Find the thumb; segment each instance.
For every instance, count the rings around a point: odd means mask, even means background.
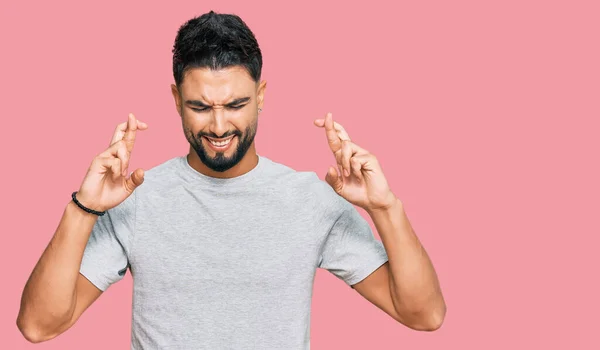
[[[338,172],[337,171],[334,167],[330,167],[326,175],[325,179],[328,184],[339,194],[340,194],[343,187],[343,183],[342,179],[338,176]]]
[[[144,170],[140,168],[139,168],[132,172],[130,176],[126,181],[126,188],[132,192],[139,186],[143,183],[144,179]]]

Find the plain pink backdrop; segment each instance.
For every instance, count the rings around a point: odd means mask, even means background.
[[[319,270],[315,284],[311,341],[313,349],[599,349],[598,296],[599,203],[600,34],[598,1],[567,1],[370,1],[353,4],[321,1],[285,2],[204,1],[172,2],[42,2],[14,1],[0,5],[1,148],[2,240],[0,256],[3,273],[0,304],[0,349],[33,349],[21,336],[15,325],[22,288],[53,232],[72,191],[77,189],[93,156],[107,146],[114,128],[132,111],[151,128],[139,136],[131,166],[147,169],[188,150],[170,92],[172,43],[178,27],[189,18],[211,10],[238,13],[255,33],[263,52],[267,93],[256,142],[259,153],[299,170],[317,171],[322,178],[332,161],[323,132],[311,123],[330,110],[358,144],[378,156],[394,192],[403,202],[413,225],[436,266],[449,309],[443,328],[433,333],[418,333],[401,326],[326,271]],[[36,349],[124,349],[129,348],[132,282],[130,275],[109,289],[68,332]]]

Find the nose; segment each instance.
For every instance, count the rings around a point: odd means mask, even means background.
[[[226,114],[223,108],[213,108],[212,113],[212,118],[209,130],[211,132],[215,135],[219,137],[223,136],[229,129],[227,126],[228,122],[226,116]]]

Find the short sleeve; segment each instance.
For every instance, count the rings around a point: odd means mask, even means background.
[[[80,273],[99,289],[104,291],[112,284],[121,280],[124,276],[129,265],[128,256],[130,251],[132,238],[134,233],[135,219],[135,191],[127,199],[115,207],[107,210],[105,216],[99,216],[91,232],[90,237],[87,243],[80,268]]]
[[[342,211],[333,225],[325,241],[320,260],[319,267],[327,270],[351,286],[363,280],[389,260],[382,242],[376,239],[368,222],[364,219],[353,205],[340,197]]]

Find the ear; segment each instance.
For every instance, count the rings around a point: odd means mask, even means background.
[[[178,114],[182,117],[181,113],[182,109],[181,107],[182,105],[181,96],[177,87],[175,84],[171,84],[171,89],[172,93],[176,106]]]
[[[263,108],[264,100],[264,96],[266,88],[267,82],[263,80],[258,84],[257,91],[257,107],[262,109]]]

